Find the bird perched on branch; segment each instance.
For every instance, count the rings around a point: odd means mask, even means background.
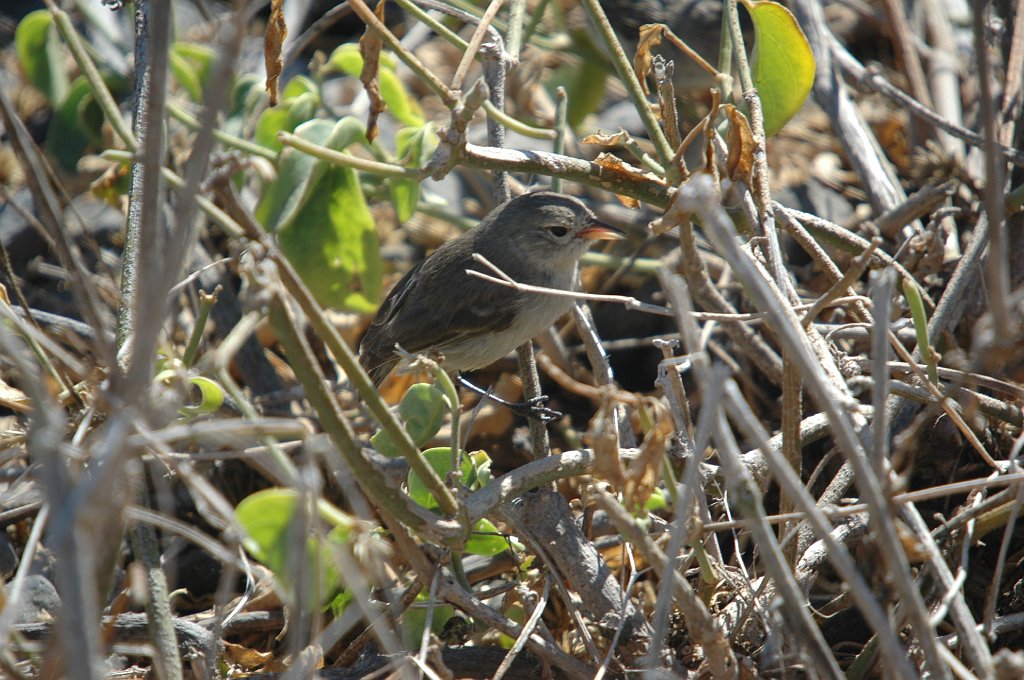
[[[472,256],[479,253],[519,284],[572,291],[577,281],[579,260],[593,241],[623,238],[620,231],[600,222],[585,204],[573,196],[547,191],[523,194],[496,207],[474,228],[441,246],[404,276],[383,302],[360,345],[360,362],[375,384],[379,385],[400,360],[396,346],[410,353],[436,352],[443,356],[442,365],[449,373],[480,368],[494,362],[548,328],[573,305],[571,298],[514,289],[475,277],[466,270],[492,273]]]

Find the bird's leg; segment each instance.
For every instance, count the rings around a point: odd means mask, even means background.
[[[527,418],[532,418],[546,423],[557,420],[563,417],[562,413],[544,406],[543,403],[548,399],[548,395],[542,395],[535,398],[520,402],[511,402],[493,394],[492,390],[481,388],[459,374],[457,378],[459,383],[471,391],[495,402],[507,408],[512,412]]]

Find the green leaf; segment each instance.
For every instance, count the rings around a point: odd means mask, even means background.
[[[198,403],[185,406],[179,409],[179,414],[187,416],[198,416],[212,414],[219,410],[225,399],[224,392],[218,383],[208,378],[201,376],[191,376],[188,383],[194,386],[200,391],[200,398]]]
[[[294,489],[272,488],[254,493],[239,503],[235,511],[236,519],[247,534],[242,544],[252,556],[272,571],[286,595],[294,596],[294,564],[290,552],[294,547],[294,540],[290,533],[300,496]],[[318,517],[334,526],[325,539],[306,538],[307,556],[305,571],[308,585],[317,588],[317,601],[329,603],[336,601],[336,594],[343,584],[330,556],[328,542],[345,543],[355,520],[320,498],[316,507]]]
[[[424,122],[421,109],[417,102],[410,96],[399,78],[393,71],[382,68],[379,73],[381,96],[387,105],[389,114],[402,124],[410,126],[422,126]]]
[[[481,450],[477,450],[469,453],[467,456],[472,464],[472,472],[466,480],[465,485],[471,489],[477,489],[485,487],[492,481],[491,464],[491,460],[487,453]]]
[[[266,188],[255,215],[267,229],[278,232],[282,248],[322,304],[362,311],[373,311],[380,294],[382,270],[375,226],[363,199],[355,170],[334,166],[291,148],[284,148],[278,160],[278,178]],[[336,124],[320,119],[307,122],[295,129],[295,134],[311,142],[339,150],[364,139],[363,126],[353,118],[344,118]],[[358,284],[359,290],[349,290]]]
[[[284,227],[297,210],[307,194],[318,159],[289,147],[281,151],[277,165],[278,174],[277,179],[269,184],[262,193],[261,199],[256,209],[255,216],[266,229],[276,231]],[[329,120],[317,119],[304,124],[295,129],[295,134],[310,142],[323,145],[330,136],[334,126]]]
[[[388,108],[390,115],[402,124],[414,127],[422,126],[424,122],[421,107],[408,93],[395,71],[395,61],[391,56],[381,52],[379,77],[381,96]],[[350,43],[337,47],[328,60],[329,68],[353,76],[359,77],[363,64],[363,59],[356,44]]]
[[[567,122],[573,128],[578,127],[588,115],[596,111],[604,98],[608,76],[607,68],[600,59],[585,59],[578,65],[568,65],[558,68],[548,86],[553,94],[559,85],[565,86],[568,99]]]
[[[770,136],[778,132],[802,106],[813,85],[815,70],[815,60],[809,44],[797,21],[786,7],[770,0],[742,0],[751,16],[755,31],[755,41],[751,61],[752,75],[763,105],[765,133]]]
[[[369,313],[375,309],[380,297],[383,272],[375,224],[363,196],[356,171],[311,158],[312,163],[296,157],[304,155],[292,149],[285,149],[281,155],[278,176],[256,212],[268,229],[276,230],[282,250],[320,303],[325,306]],[[318,120],[301,125],[295,131],[298,136],[339,151],[366,136],[362,124],[349,116],[337,122],[324,140],[324,121]]]
[[[431,632],[440,635],[448,621],[455,613],[454,608],[450,605],[434,602],[431,607],[429,592],[425,590],[417,596],[414,604],[403,612],[401,626],[403,643],[407,649],[417,649],[421,643],[423,631],[426,625],[428,609],[432,608],[431,625]]]
[[[56,106],[64,100],[69,88],[69,80],[65,67],[65,55],[51,14],[48,10],[40,9],[26,15],[19,24],[15,33],[15,43],[18,59],[28,81],[44,94],[51,106]]]
[[[396,135],[396,154],[404,166],[412,168],[423,168],[430,159],[438,143],[438,138],[430,122],[418,127],[401,128]],[[420,182],[413,179],[391,178],[388,184],[391,197],[396,209],[398,220],[403,223],[410,218],[417,208],[420,194]]]
[[[405,424],[406,429],[416,446],[421,446],[428,442],[440,429],[445,414],[449,409],[448,401],[441,390],[426,383],[418,383],[411,386],[404,396],[399,406],[399,414]],[[382,430],[372,436],[370,440],[375,449],[385,456],[396,457],[401,455],[389,434]]]
[[[337,47],[332,53],[328,60],[328,64],[336,70],[354,76],[359,76],[363,65],[363,59],[359,49],[358,43],[346,43]],[[393,71],[396,67],[396,61],[389,53],[381,52],[379,61],[381,69],[385,69]]]
[[[211,48],[193,43],[176,42],[171,46],[170,55],[170,67],[175,78],[193,101],[198,102],[202,101],[204,87],[208,84],[209,77],[215,53]]]
[[[427,463],[436,471],[443,481],[452,470],[452,451],[450,447],[438,447],[425,450],[422,454]],[[407,481],[409,496],[417,503],[426,508],[431,509],[437,508],[438,504],[424,483],[414,471],[410,470]],[[466,480],[472,473],[472,463],[465,455],[462,460],[461,479]]]
[[[282,101],[278,106],[265,109],[261,114],[257,122],[254,137],[255,141],[265,147],[280,151],[283,147],[278,138],[278,133],[282,131],[292,132],[300,125],[314,118],[320,103],[318,94],[306,92],[288,101]]]
[[[288,102],[307,94],[313,94],[319,101],[319,89],[316,83],[310,77],[300,75],[290,79],[281,94],[281,101]]]
[[[76,78],[66,96],[55,108],[47,130],[45,147],[48,153],[54,156],[62,168],[69,171],[74,171],[80,158],[85,154],[90,147],[97,147],[103,143],[102,133],[103,113],[93,98],[91,86],[85,78],[81,76]]]
[[[927,366],[929,378],[933,384],[938,385],[939,381],[937,370],[937,361],[929,340],[927,311],[919,288],[914,280],[903,277],[902,282],[902,289],[912,316],[920,356]]]
[[[254,493],[241,501],[235,510],[236,518],[247,534],[243,544],[250,554],[276,574],[280,575],[284,573],[288,548],[287,531],[295,511],[298,495],[293,489],[272,488]]]
[[[500,553],[510,548],[510,541],[498,531],[496,527],[486,518],[480,520],[475,524],[469,537],[465,542],[464,549],[466,553],[484,556],[492,556]]]
[[[654,512],[658,510],[667,509],[670,507],[669,499],[661,488],[655,488],[645,502],[644,506],[644,510],[648,512]]]

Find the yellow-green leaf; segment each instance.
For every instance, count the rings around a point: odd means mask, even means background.
[[[387,112],[396,120],[405,125],[415,127],[422,126],[424,122],[420,106],[408,93],[395,72],[395,60],[385,53],[381,53],[379,63],[379,77],[381,97],[387,105]],[[330,68],[354,76],[359,76],[363,66],[363,59],[356,44],[350,43],[342,45],[335,49],[328,61]]]
[[[475,524],[470,535],[466,540],[464,548],[466,553],[485,556],[494,556],[510,548],[510,541],[503,536],[489,520],[483,518]]]
[[[15,33],[15,41],[17,56],[28,81],[44,93],[51,106],[56,106],[64,100],[69,88],[69,79],[65,68],[63,51],[50,11],[41,8],[26,15],[19,24]]]
[[[215,54],[213,50],[206,46],[193,43],[177,42],[171,46],[169,63],[174,77],[194,102],[201,102],[203,97],[203,89],[207,83]]]
[[[796,19],[784,6],[770,0],[742,0],[752,19],[755,30],[755,42],[751,62],[752,75],[763,105],[765,133],[770,136],[778,132],[802,106],[813,85],[815,70],[815,60],[809,44]]]
[[[443,422],[443,418],[450,408],[446,398],[441,390],[432,385],[424,383],[413,384],[403,397],[399,407],[399,414],[416,447],[424,445],[438,432]],[[398,457],[402,454],[386,430],[380,430],[370,438],[371,443],[378,452],[389,457]]]
[[[419,127],[408,127],[400,129],[396,135],[396,155],[405,167],[423,168],[430,159],[438,143],[438,138],[433,128],[433,124],[429,122]],[[417,208],[420,194],[420,182],[414,179],[398,178],[391,178],[388,183],[393,204],[394,203],[399,221],[404,222],[410,218]]]
[[[186,416],[195,416],[208,415],[216,412],[223,405],[225,398],[224,392],[218,383],[203,376],[191,376],[188,383],[199,390],[199,399],[197,403],[187,405],[179,409],[179,413]]]
[[[286,148],[281,152],[278,177],[268,188],[257,210],[257,216],[268,229],[276,230],[281,248],[319,302],[326,306],[361,312],[372,312],[379,302],[383,272],[376,228],[362,192],[356,171],[311,158],[291,148]],[[348,116],[332,126],[327,121],[315,120],[299,126],[294,134],[310,141],[339,151],[364,138],[365,132],[360,122]]]

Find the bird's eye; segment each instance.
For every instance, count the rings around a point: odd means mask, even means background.
[[[561,238],[566,236],[569,232],[568,228],[561,226],[555,226],[553,227],[548,227],[548,231],[557,238]]]

